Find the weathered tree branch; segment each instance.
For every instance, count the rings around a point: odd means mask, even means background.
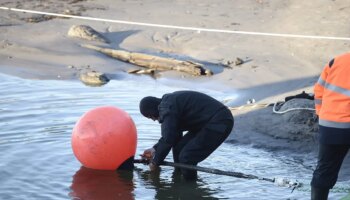
[[[155,70],[174,70],[191,74],[191,75],[198,76],[206,75],[209,76],[213,74],[211,70],[204,68],[202,64],[197,63],[189,61],[183,61],[170,58],[166,58],[145,54],[141,53],[137,53],[120,50],[116,50],[107,48],[103,48],[91,45],[82,45],[83,47],[95,50],[112,57],[122,61],[127,62],[143,67]]]

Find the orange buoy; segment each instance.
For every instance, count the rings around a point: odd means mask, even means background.
[[[101,106],[103,107],[98,107],[89,111],[82,116],[75,125],[72,135],[71,141],[73,152],[76,157],[81,163],[85,167],[93,169],[108,170],[115,170],[125,161],[129,158],[135,155],[137,142],[137,136],[135,124],[129,115],[124,111],[118,108],[111,106]]]

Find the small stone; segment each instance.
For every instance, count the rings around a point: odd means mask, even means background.
[[[238,66],[236,65],[240,65],[244,63],[243,59],[242,59],[238,57],[237,57],[235,61],[235,65]]]
[[[228,60],[226,63],[228,64],[226,65],[230,65],[234,63],[232,60]]]
[[[109,78],[103,73],[94,71],[87,71],[89,72],[81,73],[79,76],[80,80],[85,84],[91,86],[101,86],[109,82]]]
[[[213,72],[211,70],[207,69],[205,71],[205,75],[208,76],[214,75],[213,74]]]
[[[252,98],[253,99],[248,99],[246,103],[247,104],[252,104],[256,102],[256,100]]]
[[[73,37],[75,37],[92,41],[97,41],[107,43],[109,43],[108,39],[106,38],[101,34],[89,26],[85,25],[74,25],[69,29],[68,34],[68,36]]]

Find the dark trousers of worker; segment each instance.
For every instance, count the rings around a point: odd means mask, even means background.
[[[175,162],[192,165],[196,165],[200,162],[207,158],[210,154],[222,144],[229,135],[232,130],[234,122],[231,112],[225,108],[217,112],[211,119],[202,129],[197,132],[189,132],[179,139],[176,145],[172,149],[174,161]],[[185,179],[189,180],[193,180],[197,178],[197,171],[193,170],[180,169]]]
[[[344,144],[319,144],[319,152],[317,166],[313,174],[313,177],[311,183],[312,187],[320,189],[328,190],[332,188],[335,184],[337,180],[340,169],[343,161],[348,151],[349,151],[350,145]]]

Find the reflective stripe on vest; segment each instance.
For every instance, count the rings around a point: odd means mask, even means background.
[[[326,82],[320,77],[321,78],[319,78],[317,83],[324,87],[325,88],[334,92],[336,92],[344,95],[350,97],[350,90],[340,87],[334,85]]]
[[[327,127],[340,128],[344,129],[346,128],[350,128],[350,122],[337,122],[321,119],[319,119],[319,125],[321,125]]]

